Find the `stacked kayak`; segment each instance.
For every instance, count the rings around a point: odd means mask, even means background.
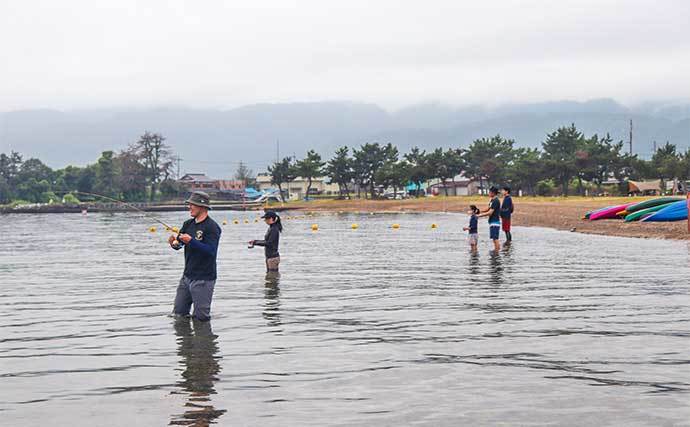
[[[610,219],[619,218],[618,214],[622,211],[626,211],[628,207],[629,207],[636,203],[627,203],[629,204],[617,205],[611,206],[594,211],[590,212],[588,219],[591,220]]]
[[[686,200],[680,200],[667,205],[662,209],[644,218],[642,221],[649,222],[688,220],[688,209]]]
[[[663,205],[659,205],[645,209],[639,210],[629,214],[625,216],[625,222],[631,222],[641,220],[666,207],[667,204]]]
[[[584,215],[584,219],[595,220],[605,219],[624,218],[626,222],[639,221],[648,221],[652,222],[661,221],[672,221],[687,220],[688,216],[687,199],[678,197],[658,197],[658,198],[646,200],[640,202],[609,206],[588,212]]]
[[[607,207],[594,210],[586,212],[584,216],[583,215],[583,219],[585,219],[589,220],[591,215],[594,213],[607,209],[611,208],[613,206],[607,206]]]
[[[685,200],[684,198],[676,197],[661,197],[659,198],[647,200],[634,204],[626,209],[629,213],[637,212],[637,211],[653,207],[683,200]]]
[[[585,219],[589,220],[591,215],[597,212],[599,212],[608,209],[613,208],[613,206],[606,206],[608,207],[601,208],[586,212],[584,216],[583,215],[583,219]]]
[[[674,197],[663,197],[661,198],[653,199],[644,201],[628,207],[626,210],[625,222],[630,222],[640,220],[664,208],[672,203],[683,200],[682,198]]]

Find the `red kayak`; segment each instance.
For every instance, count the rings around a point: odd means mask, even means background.
[[[619,218],[616,213],[623,211],[628,207],[633,205],[636,203],[628,203],[622,205],[612,206],[592,213],[589,218],[591,220],[608,219],[612,219]]]

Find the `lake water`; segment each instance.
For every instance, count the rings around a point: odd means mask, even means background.
[[[600,237],[536,228],[515,228],[513,247],[490,254],[486,223],[480,222],[480,252],[470,255],[463,228],[468,217],[448,214],[326,215],[286,221],[281,246],[281,278],[265,277],[262,249],[247,250],[246,241],[263,236],[266,224],[254,223],[255,213],[212,212],[212,217],[231,221],[223,230],[219,255],[219,272],[210,324],[176,321],[169,316],[184,256],[167,248],[165,232],[148,233],[152,222],[134,214],[4,215],[0,230],[0,424],[16,426],[64,426],[251,425],[599,425],[654,426],[690,424],[690,249],[685,242]],[[177,225],[186,219],[186,213],[166,213],[162,218]],[[320,226],[318,233],[310,230],[312,222]]]

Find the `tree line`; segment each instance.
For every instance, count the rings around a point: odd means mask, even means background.
[[[627,194],[626,180],[660,179],[662,183],[673,179],[690,180],[690,149],[680,153],[674,144],[667,143],[658,149],[649,161],[623,151],[623,141],[614,142],[608,134],[602,137],[596,134],[587,137],[572,124],[557,129],[547,135],[540,148],[517,147],[515,141],[498,135],[474,140],[467,148],[437,148],[428,152],[417,147],[402,155],[393,144],[367,143],[351,150],[348,146],[339,147],[330,160],[326,161],[317,153],[311,149],[302,160],[287,156],[268,167],[272,183],[283,192],[283,186],[299,177],[307,180],[309,195],[313,178],[325,176],[338,185],[341,198],[356,192],[357,197],[377,197],[379,188],[392,188],[395,192],[412,184],[419,196],[425,183],[436,178],[445,185],[460,174],[479,183],[481,190],[492,184],[507,185],[528,195],[571,195],[574,189],[577,194],[594,193],[603,195],[605,183],[613,177],[621,183],[619,188],[606,188],[607,192]]]
[[[157,133],[146,132],[137,141],[118,153],[111,151],[104,151],[96,163],[84,167],[68,166],[61,169],[53,170],[38,159],[32,158],[24,160],[21,154],[14,152],[0,154],[0,204],[14,202],[46,203],[52,201],[78,202],[79,193],[75,196],[74,192],[94,193],[129,201],[152,201],[158,198],[178,195],[177,184],[172,175],[173,160],[171,148],[164,142],[165,138]]]
[[[667,143],[656,150],[649,161],[623,151],[623,141],[614,142],[610,136],[586,136],[572,124],[549,133],[539,148],[517,147],[514,140],[499,136],[477,139],[465,148],[438,148],[428,151],[415,147],[403,154],[393,144],[365,143],[358,148],[340,147],[329,160],[323,160],[319,153],[309,150],[303,159],[286,157],[268,166],[272,182],[283,192],[284,186],[298,177],[306,178],[309,191],[315,178],[325,176],[338,185],[341,197],[377,197],[381,189],[391,188],[394,192],[413,184],[417,194],[422,194],[422,187],[430,180],[437,179],[443,183],[452,182],[456,176],[461,174],[478,182],[483,190],[492,184],[508,185],[529,195],[579,194],[604,192],[604,183],[612,177],[620,181],[630,180],[659,179],[664,182],[674,179],[690,180],[690,149],[681,153],[674,144]],[[83,167],[69,166],[55,171],[36,158],[24,159],[18,152],[0,153],[0,204],[21,201],[34,203],[65,200],[75,202],[74,192],[96,193],[128,201],[149,201],[178,197],[181,190],[173,176],[173,153],[161,134],[147,132],[121,152],[104,151],[96,163]],[[236,177],[251,184],[253,172],[240,162]],[[627,185],[616,189],[606,188],[607,192],[627,193]]]

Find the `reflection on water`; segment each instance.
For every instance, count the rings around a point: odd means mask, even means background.
[[[468,272],[470,276],[470,280],[472,280],[472,277],[478,275],[480,272],[480,258],[478,250],[470,250],[469,257],[468,268]]]
[[[551,425],[557,420],[558,425],[684,425],[690,417],[690,314],[690,266],[685,242],[612,238],[521,227],[514,243],[493,254],[491,241],[481,238],[476,253],[470,252],[462,226],[468,222],[464,215],[328,215],[288,221],[281,241],[282,275],[266,274],[261,254],[247,249],[243,243],[266,231],[262,222],[223,227],[212,323],[172,322],[168,316],[183,263],[183,254],[168,249],[165,233],[150,233],[143,218],[127,214],[13,216],[0,224],[0,234],[14,237],[0,242],[0,424],[15,426],[54,426],[261,425]],[[161,213],[163,221],[179,225],[187,214]],[[112,244],[119,236],[128,235],[127,249],[114,252]],[[216,220],[237,218],[239,213],[213,211]],[[486,223],[480,223],[480,235],[486,236]]]
[[[503,253],[500,251],[493,251],[493,250],[489,252],[489,280],[491,284],[495,285],[499,285],[503,284],[504,279],[503,275],[504,271],[504,264]]]
[[[218,379],[218,375],[221,371],[219,363],[217,336],[213,334],[210,321],[204,322],[188,318],[177,318],[174,323],[175,335],[177,336],[178,352],[180,359],[181,379],[177,384],[188,397],[183,415],[173,415],[170,425],[196,426],[207,426],[227,411],[223,409],[215,409],[211,401],[211,396],[216,394],[214,384]]]
[[[267,272],[265,276],[264,291],[265,298],[264,307],[262,314],[267,323],[267,325],[272,327],[281,325],[280,314],[280,272]]]

